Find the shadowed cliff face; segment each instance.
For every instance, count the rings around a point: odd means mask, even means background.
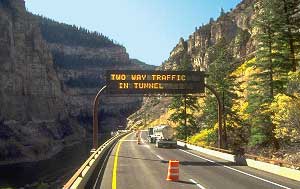
[[[68,118],[66,109],[66,105],[60,82],[54,69],[51,54],[42,38],[39,28],[35,20],[32,16],[28,15],[25,9],[24,1],[13,0],[7,1],[0,1],[0,93],[0,160],[20,160],[18,159],[30,160],[42,158],[60,149],[64,140],[72,140],[72,138],[82,137],[84,133],[75,122]]]
[[[28,16],[22,3],[15,3],[21,1],[10,1],[10,5],[16,9],[12,11],[5,8],[1,8],[1,18],[0,22],[1,32],[1,66],[1,103],[1,116],[5,117],[6,119],[18,121],[39,120],[53,120],[60,114],[64,115],[65,113],[63,109],[64,105],[63,100],[63,95],[61,91],[61,87],[53,66],[51,55],[49,52],[45,43],[42,39],[40,32],[32,17]]]
[[[89,129],[91,128],[93,100],[99,89],[105,85],[106,70],[122,70],[142,69],[142,66],[134,63],[134,61],[130,60],[125,48],[112,42],[105,38],[100,34],[91,33],[87,34],[87,31],[65,24],[60,24],[54,21],[44,18],[38,17],[43,36],[45,39],[53,57],[54,66],[66,97],[65,98],[69,115],[76,118]],[[100,132],[108,132],[115,129],[120,126],[126,127],[126,117],[136,110],[141,102],[142,98],[130,97],[110,97],[103,95],[100,102]],[[88,38],[95,35],[105,39],[96,43]],[[62,40],[58,40],[54,37],[58,35],[62,35]],[[59,31],[59,33],[50,32],[48,31]],[[84,40],[80,42],[81,35]],[[76,38],[73,41],[68,39]]]
[[[62,149],[64,145],[83,139],[86,135],[86,129],[91,131],[92,111],[92,103],[97,91],[105,82],[105,69],[140,69],[139,65],[131,63],[125,48],[118,45],[111,44],[107,46],[95,47],[89,47],[79,44],[73,45],[57,42],[49,42],[43,35],[39,17],[26,12],[24,0],[0,0],[0,162],[5,163],[17,161],[32,161],[46,158]],[[141,101],[141,98],[115,98],[103,97],[101,103],[100,117],[101,123],[101,131],[108,131],[121,125],[126,126],[126,117],[137,108]]]

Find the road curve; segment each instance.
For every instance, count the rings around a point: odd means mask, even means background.
[[[295,181],[279,176],[261,171],[245,166],[237,166],[230,162],[189,150],[179,149],[172,149],[156,148],[153,144],[149,144],[146,139],[148,133],[144,131],[142,134],[142,143],[139,145],[136,140],[135,134],[130,134],[119,141],[110,154],[100,186],[101,189],[171,189],[188,189],[192,188],[211,189],[215,189],[219,188],[226,189],[242,189],[246,188],[253,189],[260,189],[267,188],[278,189],[283,188],[287,189],[292,188],[300,188],[300,182]],[[179,181],[175,182],[166,181],[168,165],[168,160],[180,160],[179,170],[180,174]]]

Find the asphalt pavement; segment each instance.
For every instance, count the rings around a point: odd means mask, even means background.
[[[174,149],[156,148],[154,144],[150,144],[147,140],[147,132],[143,131],[141,134],[142,139],[141,144],[137,144],[136,135],[132,133],[124,137],[116,144],[109,157],[103,176],[100,187],[102,189],[184,189],[195,189],[199,188],[204,189],[261,189],[267,188],[274,189],[284,188],[287,189],[292,188],[296,188],[300,189],[300,182],[245,166],[238,166],[233,163],[194,151],[180,148]],[[169,160],[179,160],[179,181],[167,181],[168,163]]]

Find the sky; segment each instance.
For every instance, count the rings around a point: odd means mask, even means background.
[[[221,7],[226,11],[228,11],[236,6],[241,0],[87,0],[83,1],[67,0],[53,0],[49,1],[33,0],[25,0],[26,4],[27,10],[35,14],[39,14],[57,21],[73,25],[84,27],[92,31],[97,31],[107,36],[125,47],[130,57],[138,59],[148,64],[159,65],[165,60],[167,60],[171,51],[178,42],[180,37],[187,39],[195,30],[195,28],[207,23],[211,17],[216,19],[220,14]]]

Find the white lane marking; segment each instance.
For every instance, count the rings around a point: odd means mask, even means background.
[[[143,146],[150,149],[150,146],[146,144]]]
[[[156,154],[155,154],[156,153],[152,151],[150,145],[146,144],[145,140],[141,137],[141,133],[140,132],[141,142],[145,144],[144,146],[150,149],[150,152],[154,154],[155,155],[156,155],[156,158],[157,156],[160,160],[164,160],[162,157]],[[144,132],[143,129],[142,132]],[[147,131],[146,129],[145,131]]]
[[[214,161],[202,157],[187,151],[180,149],[178,149],[184,152],[199,158],[205,160],[216,164],[224,167],[229,169],[240,173],[246,175],[257,179],[271,184],[287,189],[292,189],[286,186],[284,186],[280,184],[267,180],[257,176],[244,172],[228,166],[220,164]]]
[[[207,189],[205,187],[198,183],[194,180],[192,179],[188,179],[192,182],[198,187],[202,189]]]
[[[140,133],[141,142],[146,145],[143,146],[146,147],[150,149],[150,146],[148,145],[146,141],[148,140],[145,141],[141,135]],[[142,132],[144,131],[143,129]],[[145,131],[147,131],[146,129]]]
[[[162,157],[156,154],[155,154],[160,160],[164,160]]]

